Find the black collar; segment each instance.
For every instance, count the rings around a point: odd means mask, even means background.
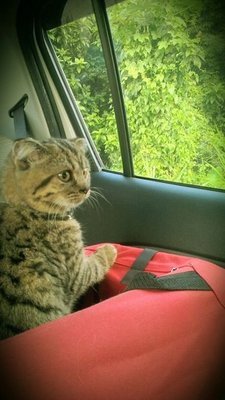
[[[70,212],[69,212],[65,214],[54,214],[42,212],[38,212],[38,211],[36,212],[32,212],[31,214],[34,219],[42,218],[43,219],[47,221],[63,221],[72,220],[73,218],[73,217]]]

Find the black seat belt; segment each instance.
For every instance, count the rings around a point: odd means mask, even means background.
[[[126,285],[130,283],[133,279],[137,272],[143,271],[145,267],[148,263],[153,257],[156,252],[157,251],[149,248],[145,248],[136,259],[131,266],[129,270],[123,278],[122,277],[121,283]],[[150,275],[154,276],[153,274]]]
[[[15,133],[16,139],[20,139],[24,138],[28,136],[28,132],[26,120],[26,117],[24,109],[28,101],[28,95],[24,94],[20,100],[9,110],[9,116],[14,119],[14,123]]]

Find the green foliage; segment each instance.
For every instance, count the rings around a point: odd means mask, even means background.
[[[106,69],[96,23],[93,16],[89,16],[54,29],[48,32],[50,38],[62,68],[73,92],[77,102],[103,161],[107,168],[113,170],[122,171],[122,164],[117,132],[114,110],[112,104],[112,99],[107,76]]]
[[[107,9],[118,61],[127,115],[135,171],[135,175],[191,184],[221,188],[225,189],[225,117],[224,113],[225,99],[225,28],[222,1],[202,0],[127,0]],[[98,149],[107,168],[118,171],[122,169],[115,119],[106,71],[94,16],[89,16],[55,29],[49,33],[54,47]]]

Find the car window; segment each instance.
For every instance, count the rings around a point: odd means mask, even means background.
[[[105,48],[101,36],[101,19],[106,15],[107,28],[110,40],[111,49],[115,55],[118,72],[118,85],[122,90],[124,110],[127,124],[127,133],[131,151],[129,155],[133,168],[133,175],[146,178],[213,188],[225,189],[225,116],[224,112],[225,100],[225,21],[222,1],[202,0],[167,0],[139,0],[109,1],[105,10],[102,2],[76,2],[71,0],[65,6],[60,25],[46,31],[75,97],[94,142],[103,162],[105,169],[123,173],[123,156],[121,152],[120,129],[116,117],[118,104],[114,102],[110,71],[107,65],[110,49]],[[94,3],[98,3],[98,7],[91,8]]]

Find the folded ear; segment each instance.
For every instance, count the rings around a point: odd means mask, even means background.
[[[76,149],[83,152],[84,153],[86,153],[88,149],[87,143],[86,139],[82,138],[76,138],[74,139],[70,139],[70,143],[71,142],[75,145]]]
[[[46,150],[45,146],[41,144],[41,143],[31,138],[26,138],[28,139],[22,139],[15,141],[12,150],[12,154],[14,161],[14,162],[18,169],[25,170],[29,168],[30,168],[31,164],[40,161],[46,157]]]

